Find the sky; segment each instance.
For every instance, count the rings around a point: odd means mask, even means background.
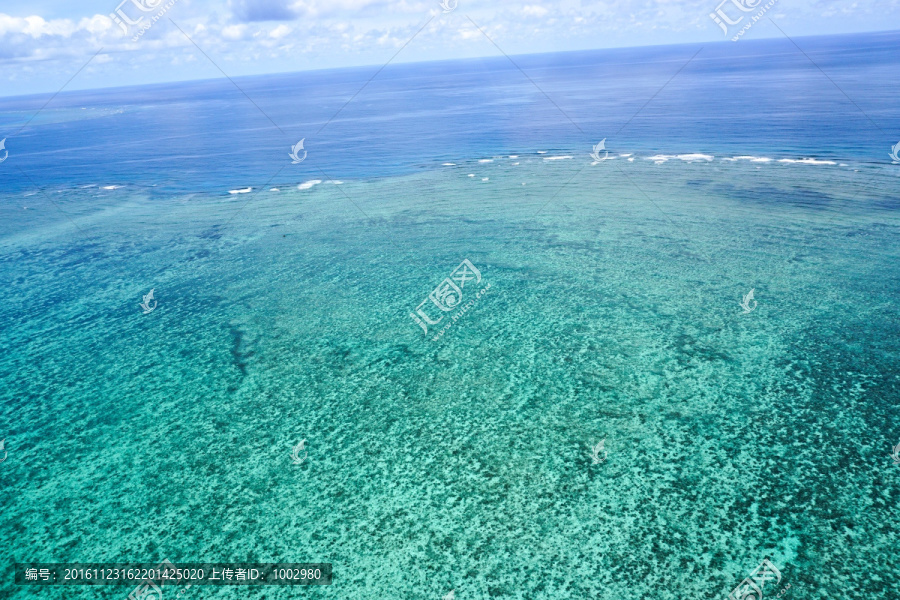
[[[71,90],[202,79],[300,71],[329,68],[476,57],[652,45],[725,41],[743,24],[722,28],[709,16],[718,9],[733,22],[743,17],[743,23],[769,4],[766,14],[736,44],[746,39],[900,30],[900,0],[389,0],[1,0],[0,5],[0,97]]]

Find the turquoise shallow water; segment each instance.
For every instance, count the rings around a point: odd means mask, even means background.
[[[790,598],[895,598],[900,582],[898,505],[900,469],[888,455],[900,438],[897,211],[900,169],[893,167],[626,160],[590,165],[586,155],[554,162],[526,154],[404,176],[243,195],[180,196],[166,201],[124,189],[11,198],[6,218],[31,220],[0,241],[0,316],[4,324],[0,429],[10,455],[1,465],[0,558],[3,595],[9,598],[126,598],[127,587],[18,589],[10,585],[13,561],[302,561],[334,563],[334,585],[320,588],[190,588],[182,598],[441,598],[452,589],[456,598],[570,599],[723,598],[767,556],[780,567]],[[424,335],[408,314],[466,257],[491,287],[438,342]],[[303,438],[310,455],[303,465],[292,465],[290,449]],[[588,448],[604,438],[609,457],[594,466]],[[145,316],[137,303],[153,287],[159,307]],[[759,305],[747,315],[738,304],[752,287]],[[89,212],[79,194],[96,199]]]

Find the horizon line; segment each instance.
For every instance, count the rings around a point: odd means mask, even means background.
[[[489,55],[459,58],[448,58],[425,60],[399,60],[383,65],[375,63],[285,71],[275,71],[264,73],[191,79],[180,79],[125,85],[114,85],[102,87],[87,87],[55,92],[50,91],[22,94],[0,95],[0,101],[23,99],[35,99],[47,96],[72,94],[82,92],[135,89],[182,84],[201,83],[232,79],[236,80],[295,75],[306,73],[336,72],[370,68],[381,69],[402,65],[420,65],[444,63],[462,63],[471,61],[502,60],[512,57],[530,57],[624,50],[635,50],[649,48],[669,48],[697,46],[719,46],[723,44],[732,44],[737,43],[726,38],[725,40],[619,46],[511,54],[507,57],[500,55]],[[792,39],[803,40],[826,38],[844,38],[871,35],[900,34],[900,29],[857,32],[801,35],[790,38],[776,36],[742,40],[747,45],[778,41],[790,44]],[[101,47],[97,54],[103,51]]]

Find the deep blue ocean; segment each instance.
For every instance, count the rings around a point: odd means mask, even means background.
[[[312,562],[333,564],[333,584],[313,587],[187,587],[143,600],[374,600],[679,600],[683,598],[897,600],[900,584],[900,168],[889,156],[900,140],[900,32],[794,40],[761,40],[513,57],[451,61],[372,67],[235,79],[172,84],[0,99],[0,132],[9,153],[0,173],[0,600],[125,600],[136,586],[30,588],[12,583],[15,562]],[[294,165],[288,153],[302,138],[307,158]]]
[[[279,170],[291,147],[304,137],[309,161],[278,175],[272,184],[322,178],[319,168],[332,177],[357,179],[406,174],[464,158],[541,151],[587,152],[604,137],[611,152],[662,154],[764,155],[781,158],[817,157],[883,164],[892,145],[900,139],[900,109],[896,83],[900,78],[900,32],[800,39],[805,56],[787,39],[558,53],[514,58],[534,84],[506,58],[390,65],[361,90],[377,71],[377,66],[236,79],[252,102],[226,79],[186,83],[62,93],[18,135],[6,141],[13,160],[0,173],[5,190],[30,188],[13,166],[19,166],[41,185],[128,184],[159,187],[161,192],[218,192],[240,186],[261,186]],[[0,99],[0,131],[9,136],[45,104],[50,95]]]

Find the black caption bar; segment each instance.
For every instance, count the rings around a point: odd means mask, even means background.
[[[161,563],[15,563],[15,584],[41,586],[78,585],[127,585],[138,586],[130,596],[128,600],[141,600],[146,597],[161,598],[165,589],[189,585],[219,585],[230,586],[265,585],[332,585],[332,563],[172,563],[166,560]]]

